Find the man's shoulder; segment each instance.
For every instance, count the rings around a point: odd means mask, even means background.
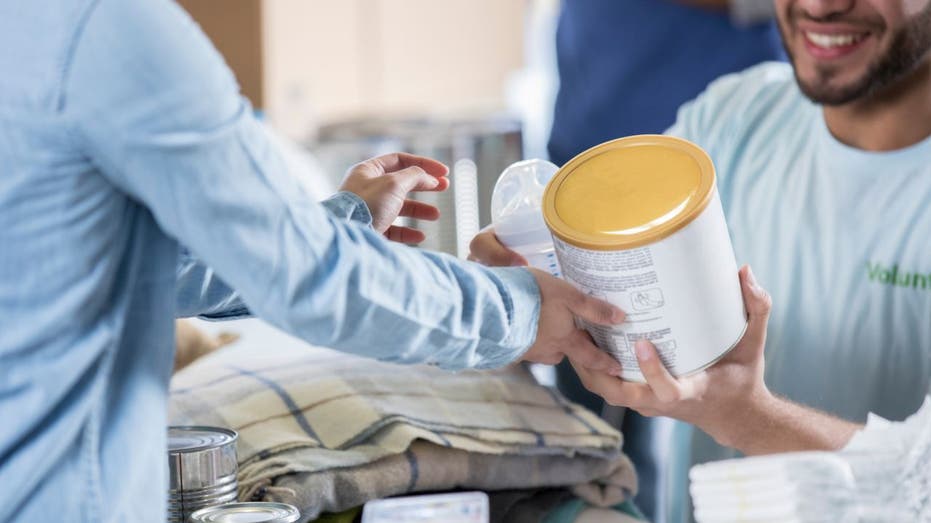
[[[742,98],[754,99],[761,94],[773,93],[800,94],[796,83],[791,65],[783,62],[763,62],[742,71],[725,75],[711,82],[701,98],[722,98],[731,99],[735,97]]]
[[[749,68],[743,71],[723,76],[710,84],[704,93],[695,100],[696,105],[710,106],[716,119],[726,119],[753,120],[763,116],[771,115],[774,106],[781,105],[785,108],[806,101],[795,81],[793,71],[790,65],[782,62],[766,62]]]
[[[744,136],[770,124],[777,124],[785,118],[791,118],[810,103],[800,91],[795,81],[791,65],[779,62],[766,62],[737,73],[725,75],[712,82],[696,99],[682,106],[678,114],[676,123],[669,132],[700,143],[729,141],[738,136]]]

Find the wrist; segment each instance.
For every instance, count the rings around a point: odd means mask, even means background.
[[[778,405],[782,400],[773,394],[764,386],[759,390],[746,394],[742,394],[740,403],[722,413],[722,421],[717,428],[709,433],[717,443],[723,446],[736,449],[748,454],[755,444],[766,438],[766,433],[772,430],[774,423],[773,417],[779,410]]]
[[[510,267],[481,267],[496,284],[500,293],[507,318],[507,332],[503,340],[497,339],[493,342],[485,342],[481,351],[486,360],[475,368],[496,368],[519,360],[535,342],[537,336],[542,302],[540,289],[534,275],[524,268]]]

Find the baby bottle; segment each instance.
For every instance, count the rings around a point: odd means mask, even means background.
[[[547,161],[538,159],[531,159],[512,164],[503,171],[494,188],[491,200],[491,216],[496,236],[505,246],[523,256],[531,266],[545,271],[557,277],[561,274],[549,230],[544,221],[542,211],[543,194],[548,182],[558,170],[557,166]]]

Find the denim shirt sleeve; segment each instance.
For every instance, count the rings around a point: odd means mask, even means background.
[[[229,320],[250,317],[251,313],[237,292],[216,275],[214,271],[182,248],[180,253],[177,271],[176,296],[176,317],[183,317],[197,316],[207,320]]]
[[[320,203],[334,216],[355,222],[362,225],[371,226],[372,222],[372,216],[368,207],[364,200],[355,194],[347,191],[341,191]]]
[[[534,340],[541,303],[533,275],[522,269],[489,269],[446,256],[391,243],[369,227],[347,221],[308,197],[286,170],[284,162],[253,115],[222,59],[187,15],[172,2],[133,2],[101,0],[86,20],[68,65],[62,112],[78,144],[107,179],[130,198],[149,208],[161,228],[237,292],[250,312],[311,343],[391,361],[435,363],[450,369],[500,366],[517,358]],[[339,207],[351,217],[364,212],[358,207]]]
[[[206,320],[230,320],[251,317],[251,313],[237,292],[220,279],[214,271],[199,261],[186,249],[182,248],[180,253],[177,274],[177,317],[197,316]],[[340,192],[320,203],[334,216],[366,225],[371,225],[372,218],[365,201],[351,192]]]

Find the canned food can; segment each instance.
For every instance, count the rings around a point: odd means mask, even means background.
[[[294,523],[301,517],[297,508],[289,504],[273,502],[242,502],[228,504],[199,510],[190,516],[190,523]]]
[[[714,166],[708,154],[690,141],[662,135],[638,135],[610,141],[585,151],[566,163],[548,184],[544,194],[543,211],[565,279],[584,292],[618,306],[628,314],[625,323],[611,327],[582,322],[598,346],[615,356],[622,365],[622,379],[644,383],[633,349],[636,340],[649,340],[657,347],[660,358],[673,375],[682,376],[703,370],[725,355],[743,335],[747,320],[737,273],[737,267],[717,189]]]
[[[169,494],[168,519],[169,523],[186,523],[192,513],[203,508],[226,504],[237,500],[237,478],[238,466],[236,456],[237,433],[231,429],[203,426],[173,426],[168,428]]]

